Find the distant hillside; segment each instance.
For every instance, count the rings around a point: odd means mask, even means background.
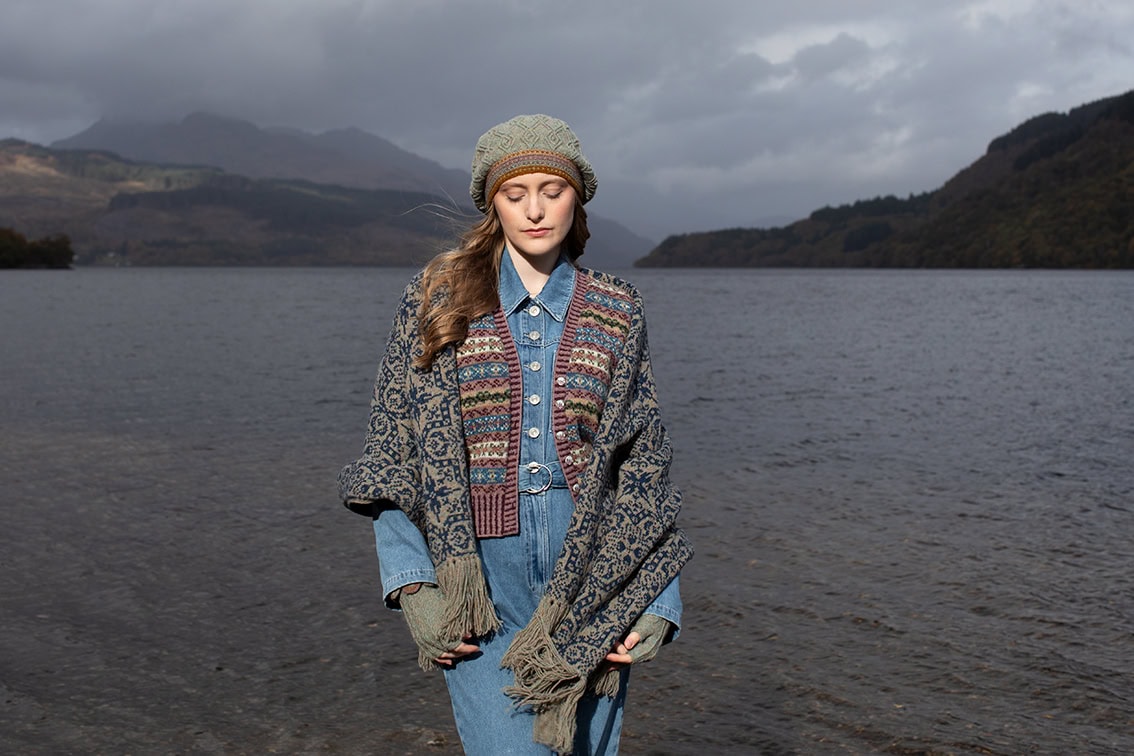
[[[455,224],[428,209],[439,200],[434,195],[388,190],[361,190],[293,180],[256,180],[209,168],[169,166],[127,161],[111,153],[87,150],[53,150],[14,140],[0,141],[0,227],[10,227],[28,236],[68,235],[78,264],[185,265],[315,265],[338,264],[377,265],[419,265],[455,235]]]
[[[343,129],[314,134],[288,129],[262,129],[251,123],[197,112],[176,123],[143,123],[102,120],[75,136],[52,143],[52,149],[109,151],[132,161],[151,164],[210,167],[253,179],[288,179],[366,190],[389,190],[420,195],[432,195],[430,202],[454,208],[456,213],[476,214],[468,198],[469,172],[450,169],[401,149],[389,141],[358,129]],[[590,216],[591,240],[588,244],[587,261],[597,267],[628,267],[654,245],[612,220]]]
[[[54,149],[105,150],[138,162],[207,166],[252,178],[298,179],[365,189],[384,189],[452,196],[472,208],[467,199],[469,174],[450,169],[403,150],[385,139],[356,129],[336,130],[317,135],[295,130],[264,130],[249,122],[197,112],[176,123],[148,123],[100,120],[84,131],[49,145]]]
[[[930,267],[955,268],[1026,267],[1051,268],[1134,268],[1134,92],[1077,107],[1066,114],[1050,113],[1038,116],[991,142],[985,155],[937,190],[903,199],[889,196],[816,211],[808,218],[781,228],[725,230],[668,237],[637,265],[648,267]]]

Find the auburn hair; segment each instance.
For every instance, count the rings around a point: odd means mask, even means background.
[[[501,256],[505,247],[504,231],[491,201],[485,217],[464,232],[457,248],[437,255],[424,268],[422,279],[422,300],[419,321],[424,352],[413,362],[418,369],[429,369],[439,353],[449,346],[461,343],[465,338],[471,321],[496,309],[499,305],[498,285]],[[590,234],[587,225],[587,214],[582,204],[576,200],[572,227],[563,243],[563,250],[573,265],[582,254]]]

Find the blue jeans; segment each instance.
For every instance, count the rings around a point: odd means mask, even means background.
[[[517,706],[502,690],[513,683],[511,671],[500,667],[500,661],[516,633],[527,624],[534,612],[562,547],[574,505],[566,488],[555,487],[538,494],[519,495],[520,536],[479,540],[479,548],[489,589],[503,628],[491,637],[475,639],[481,653],[457,662],[445,675],[462,744],[469,756],[494,756],[498,754],[546,755],[553,751],[532,741],[533,713]],[[617,754],[629,670],[623,670],[619,694],[614,698],[585,696],[578,709],[575,754]]]

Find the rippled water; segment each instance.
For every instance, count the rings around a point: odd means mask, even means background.
[[[665,271],[627,271],[646,296],[659,389],[678,457],[674,473],[686,492],[685,523],[699,551],[684,580],[686,617],[682,637],[636,675],[624,744],[625,753],[1134,753],[1134,366],[1134,274],[1069,272]],[[372,375],[406,270],[83,270],[0,274],[0,493],[7,522],[0,539],[1,681],[0,743],[13,747],[167,748],[212,752],[257,750],[452,752],[455,741],[437,680],[417,674],[401,622],[378,607],[365,523],[336,507],[333,480],[338,467],[358,452]],[[398,710],[368,709],[384,696],[399,701]]]

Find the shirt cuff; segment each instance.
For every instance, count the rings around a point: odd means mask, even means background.
[[[683,604],[680,596],[679,575],[670,582],[662,592],[646,609],[644,613],[658,616],[672,623],[675,627],[671,640],[679,636],[683,609]]]
[[[388,608],[400,611],[400,604],[391,598],[394,593],[405,586],[416,583],[427,583],[436,585],[436,578],[435,571],[431,569],[425,570],[411,570],[400,572],[382,580],[383,599],[385,604]]]
[[[404,586],[415,583],[436,583],[436,573],[423,536],[400,509],[386,509],[373,522],[376,550],[378,554],[380,579],[385,603],[389,608],[398,608],[397,603],[390,600],[390,595]]]

